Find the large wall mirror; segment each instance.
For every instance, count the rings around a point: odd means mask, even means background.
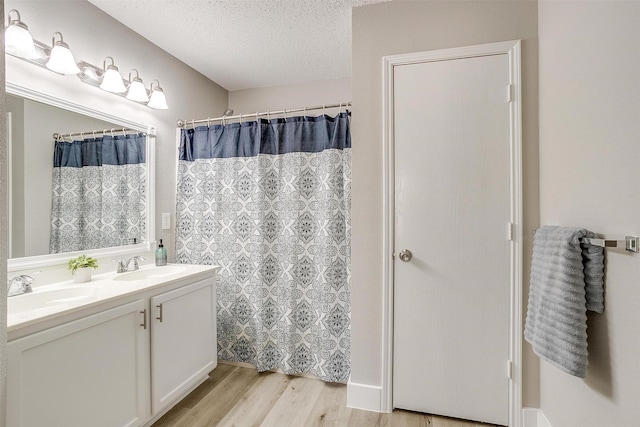
[[[7,82],[7,117],[8,163],[9,271],[59,264],[80,253],[98,256],[114,256],[151,249],[154,244],[154,153],[155,131],[153,127],[131,121],[42,94]]]

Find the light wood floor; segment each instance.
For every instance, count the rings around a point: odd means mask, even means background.
[[[319,380],[270,372],[260,373],[253,369],[224,364],[219,364],[207,380],[153,425],[153,427],[178,426],[190,427],[219,426],[303,427],[312,426],[384,426],[475,427],[489,427],[490,425],[463,421],[412,412],[397,410],[390,414],[383,414],[346,408],[346,385],[325,383]]]

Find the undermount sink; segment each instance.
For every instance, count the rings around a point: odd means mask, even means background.
[[[74,303],[89,297],[95,290],[88,286],[73,286],[69,287],[42,290],[38,290],[33,292],[15,296],[8,298],[8,314],[19,313],[49,306],[63,304]]]
[[[113,279],[115,281],[142,281],[144,280],[161,278],[181,273],[186,271],[187,267],[183,266],[177,266],[173,265],[171,266],[165,266],[142,269],[130,272],[117,274]]]

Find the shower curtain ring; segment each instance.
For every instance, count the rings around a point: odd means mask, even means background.
[[[340,101],[339,106],[338,115],[342,114],[341,113],[342,104]]]
[[[239,116],[239,123],[242,124],[242,113],[240,113]]]
[[[210,127],[210,117],[207,117],[207,127]]]
[[[323,115],[327,114],[325,112],[325,104],[322,105]]]
[[[84,140],[83,132],[80,132],[81,141],[82,140]]]
[[[287,110],[285,109],[283,109],[284,119],[286,123],[287,120]]]
[[[195,120],[194,118],[191,122],[192,127],[195,128]]]
[[[123,128],[122,131],[124,137],[126,137],[126,128]]]
[[[93,130],[92,132],[94,140],[95,139],[97,139],[96,134],[96,130]]]

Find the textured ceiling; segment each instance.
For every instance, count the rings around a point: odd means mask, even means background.
[[[234,90],[278,85],[308,81],[349,77],[351,73],[351,7],[390,0],[135,0],[88,0],[93,4],[125,25],[228,90]]]

